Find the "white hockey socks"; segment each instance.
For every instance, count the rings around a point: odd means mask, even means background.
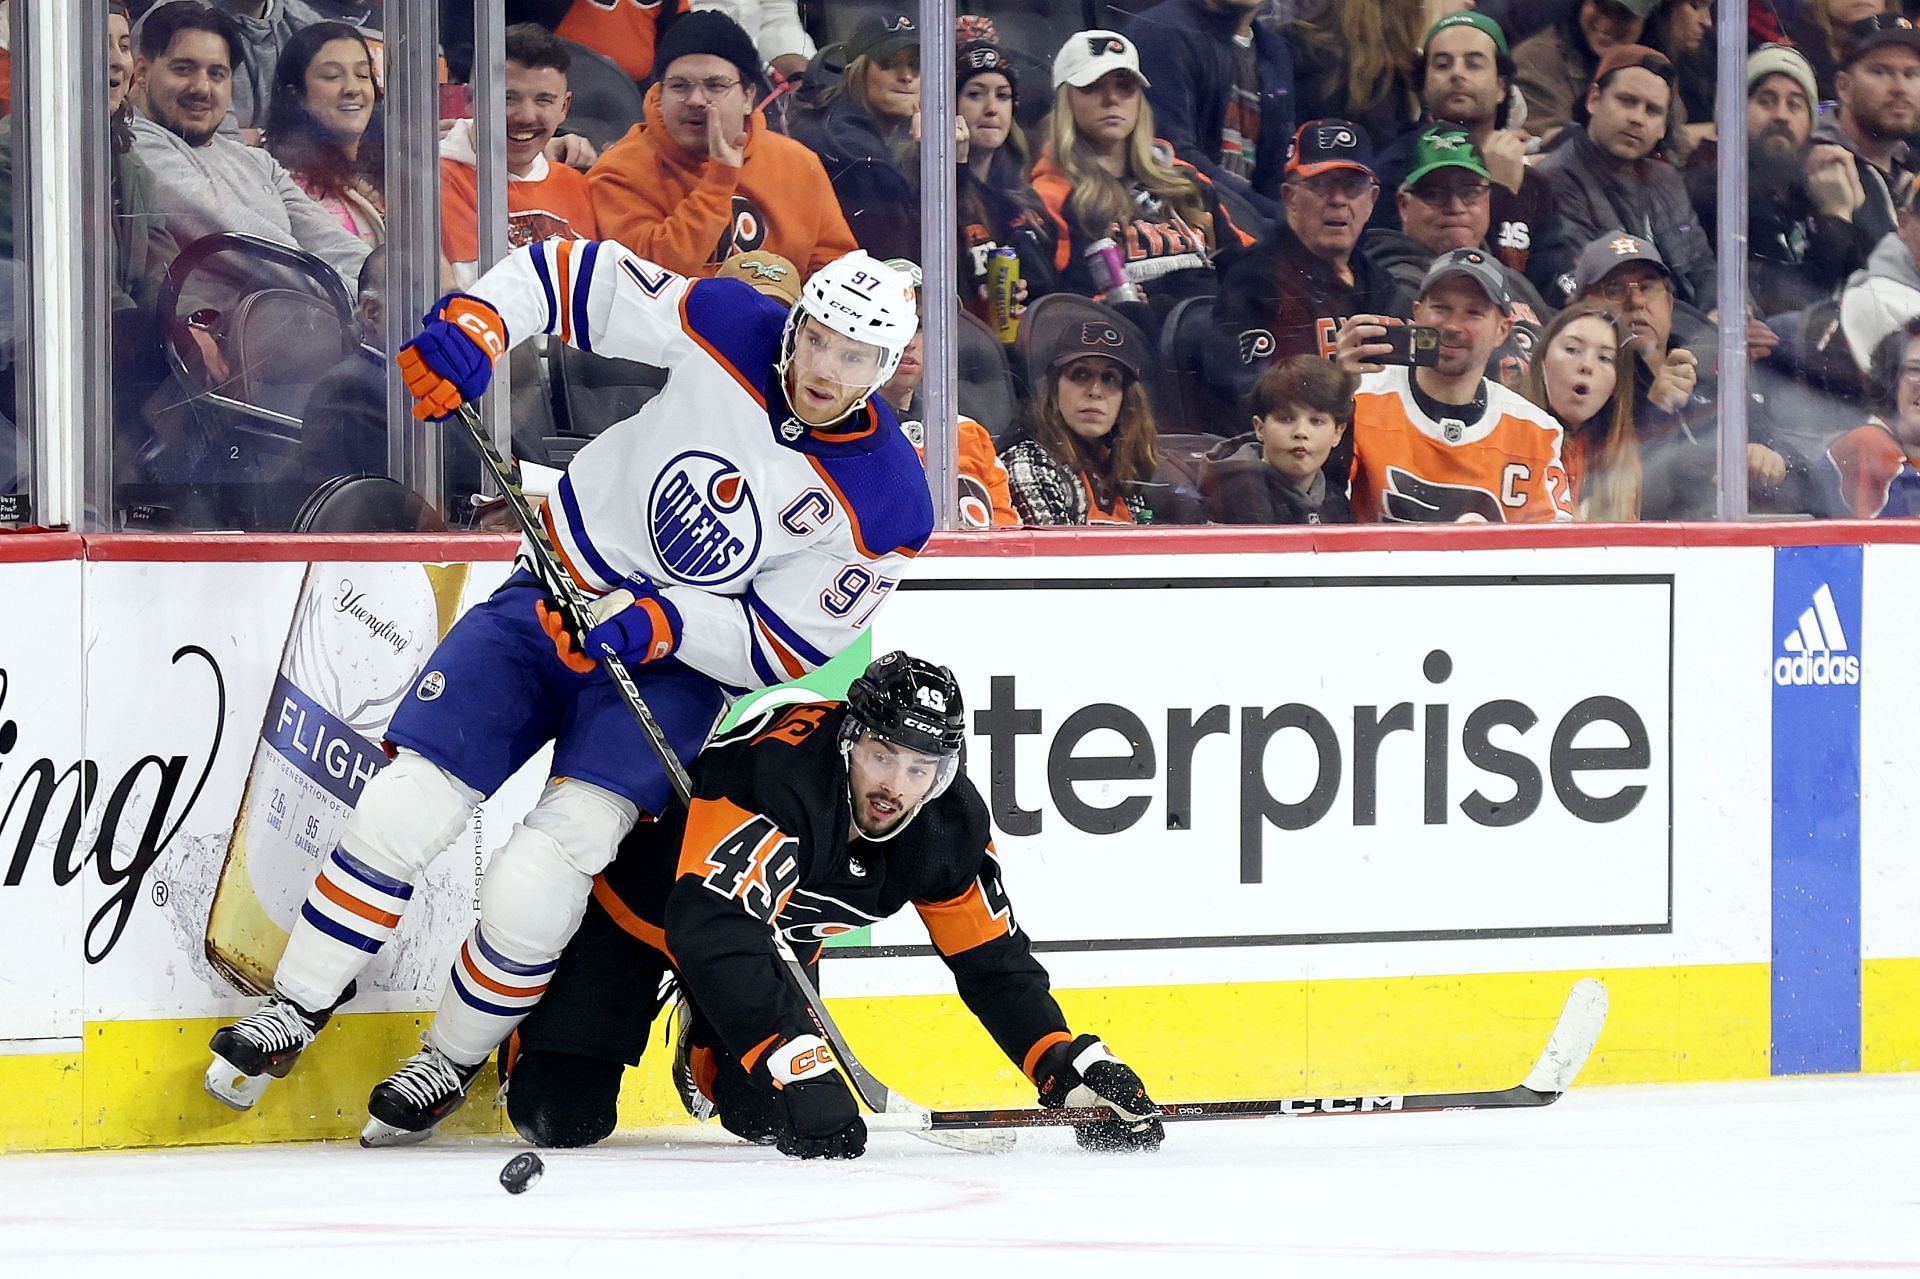
[[[471,1066],[480,1062],[521,1023],[545,991],[559,962],[557,958],[527,963],[504,954],[500,945],[488,939],[484,922],[477,925],[457,955],[436,1016],[424,1036],[426,1043],[460,1065]]]

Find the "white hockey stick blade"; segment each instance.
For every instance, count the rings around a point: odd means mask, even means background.
[[[1014,1129],[983,1129],[935,1130],[931,1128],[931,1109],[901,1097],[898,1093],[889,1093],[885,1112],[868,1116],[866,1122],[873,1131],[905,1131],[929,1143],[971,1153],[1000,1154],[1012,1151],[1017,1144],[1018,1134]]]
[[[1603,1029],[1608,1010],[1608,996],[1604,986],[1598,979],[1584,978],[1574,984],[1561,1014],[1539,1058],[1523,1083],[1524,1087],[1541,1093],[1560,1094],[1566,1091],[1583,1068]]]

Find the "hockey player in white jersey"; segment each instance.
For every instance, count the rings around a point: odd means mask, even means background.
[[[583,654],[524,562],[492,597],[456,622],[390,724],[393,761],[369,782],[337,848],[323,860],[261,1010],[215,1033],[206,1087],[219,1100],[244,1110],[292,1067],[398,923],[420,871],[466,827],[474,808],[549,740],[555,745],[552,775],[540,799],[494,856],[480,888],[480,921],[458,953],[423,1050],[372,1091],[363,1144],[421,1140],[462,1101],[480,1065],[539,999],[584,911],[592,882],[642,813],[659,814],[672,794],[663,770],[592,654],[623,658],[680,760],[699,751],[731,696],[805,674],[854,641],[931,533],[933,514],[922,465],[877,389],[890,378],[918,322],[909,277],[857,250],[815,272],[790,310],[735,279],[688,280],[608,242],[549,241],[514,252],[465,292],[443,297],[397,357],[421,418],[441,420],[486,391],[493,365],[513,344],[540,332],[589,351],[669,368],[666,387],[633,417],[613,425],[576,454],[543,515],[565,569],[594,602]]]

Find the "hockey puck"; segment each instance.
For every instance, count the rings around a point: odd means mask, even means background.
[[[502,1167],[498,1178],[501,1185],[509,1194],[517,1195],[525,1192],[538,1182],[544,1171],[544,1165],[539,1155],[533,1152],[523,1152],[513,1157]]]

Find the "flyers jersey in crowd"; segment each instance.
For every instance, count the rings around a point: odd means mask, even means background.
[[[847,770],[837,740],[848,710],[839,702],[779,706],[714,741],[694,763],[695,799],[653,831],[639,829],[595,888],[596,900],[632,934],[666,949],[724,1044],[749,1071],[770,1043],[816,1033],[809,1014],[780,969],[766,932],[777,927],[804,959],[827,938],[886,918],[911,904],[954,976],[960,995],[1009,1058],[1030,1074],[1041,1052],[1066,1036],[1066,1024],[1004,891],[984,800],[963,772],[893,837],[881,843],[852,839]],[[667,852],[677,844],[677,867]]]
[[[1352,503],[1356,521],[1522,523],[1572,519],[1569,487],[1561,459],[1562,428],[1552,416],[1500,384],[1482,380],[1487,403],[1478,420],[1470,424],[1454,418],[1435,420],[1415,401],[1408,367],[1395,367],[1363,377],[1354,401]]]

